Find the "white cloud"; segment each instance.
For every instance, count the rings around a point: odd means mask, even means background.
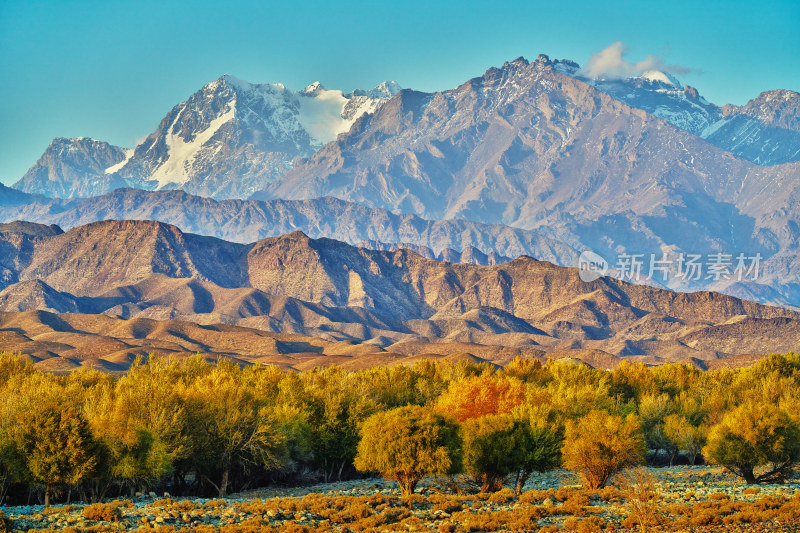
[[[679,65],[667,65],[662,58],[653,54],[648,55],[644,60],[635,63],[628,61],[623,57],[630,51],[622,41],[617,41],[601,51],[594,54],[581,70],[581,74],[590,78],[619,78],[635,76],[647,70],[658,70],[666,73],[683,74],[693,70]]]

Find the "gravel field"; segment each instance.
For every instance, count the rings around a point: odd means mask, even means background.
[[[421,482],[416,495],[409,500],[402,499],[396,484],[379,479],[368,479],[290,488],[272,487],[235,494],[225,499],[161,498],[145,497],[93,508],[82,504],[46,509],[41,505],[0,508],[10,519],[9,529],[16,531],[200,531],[204,532],[287,531],[434,531],[438,532],[479,531],[639,531],[627,518],[632,512],[626,495],[613,488],[601,491],[583,491],[577,485],[573,474],[561,470],[536,476],[526,484],[525,492],[517,498],[507,489],[492,495],[454,494],[450,478],[428,478]],[[800,514],[788,509],[800,509],[800,479],[795,478],[783,485],[746,486],[716,467],[681,467],[648,469],[654,477],[660,498],[658,509],[664,522],[648,531],[767,532],[800,531]],[[773,510],[771,516],[749,513],[748,509]],[[694,515],[682,520],[676,510]],[[107,512],[106,516],[94,516],[92,512]]]

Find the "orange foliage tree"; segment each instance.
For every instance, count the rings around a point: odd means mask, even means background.
[[[499,375],[481,374],[483,375],[469,377],[459,382],[451,382],[448,388],[439,398],[435,405],[435,411],[451,416],[459,422],[488,415],[503,414],[510,412],[525,400],[525,384],[517,379]]]

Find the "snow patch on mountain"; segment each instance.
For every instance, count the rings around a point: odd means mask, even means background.
[[[658,82],[662,83],[676,87],[681,87],[680,82],[673,76],[667,73],[657,70],[646,70],[638,77],[645,80],[652,82]]]
[[[118,171],[127,164],[127,163],[133,155],[136,150],[132,148],[127,149],[123,149],[125,156],[123,160],[105,169],[104,172],[106,174],[112,174]]]
[[[299,112],[297,116],[298,121],[311,136],[314,141],[320,145],[325,144],[335,139],[341,133],[348,131],[355,119],[349,120],[342,116],[349,101],[340,90],[327,90],[318,81],[315,84],[310,85],[298,94]]]
[[[176,117],[170,127],[165,139],[168,150],[168,159],[152,173],[150,179],[157,182],[159,189],[171,184],[182,185],[191,179],[193,163],[199,153],[212,138],[222,125],[234,119],[235,113],[235,100],[233,100],[223,114],[213,119],[205,130],[195,134],[193,140],[187,142],[181,134],[175,132],[175,125],[186,110],[185,107]]]

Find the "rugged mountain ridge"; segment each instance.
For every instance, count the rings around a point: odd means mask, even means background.
[[[110,315],[126,319],[189,320],[202,324],[228,323],[269,331],[319,336],[330,340],[368,342],[388,349],[398,342],[470,343],[550,350],[579,349],[601,350],[620,357],[639,357],[652,362],[690,358],[709,360],[741,353],[734,338],[753,328],[772,328],[769,342],[743,344],[749,353],[793,341],[794,324],[800,315],[790,310],[758,304],[715,293],[680,293],[603,278],[584,283],[574,270],[523,256],[503,265],[487,266],[441,262],[427,259],[407,250],[379,251],[358,248],[330,239],[313,240],[298,232],[245,245],[184,233],[172,226],[155,222],[113,221],[90,224],[62,233],[41,227],[29,253],[17,255],[13,268],[16,281],[0,291],[0,311],[45,310]],[[6,242],[16,235],[8,232],[0,234]]]
[[[356,90],[346,94],[341,91],[327,90],[318,81],[295,93],[280,84],[252,84],[225,74],[173,108],[153,133],[135,149],[124,149],[86,138],[55,140],[38,161],[15,186],[23,191],[63,198],[94,196],[124,186],[152,189],[170,187],[217,198],[244,198],[261,189],[291,168],[294,158],[307,158],[339,134],[347,132],[360,115],[374,111],[401,89],[397,82],[384,82],[370,91]],[[800,94],[787,90],[766,91],[743,106],[718,106],[707,101],[693,87],[683,86],[671,75],[649,70],[631,79],[588,79],[577,63],[569,60],[551,60],[542,54],[539,61],[550,65],[560,73],[585,82],[635,108],[642,109],[741,158],[764,166],[800,161]]]
[[[385,82],[368,91],[358,90],[345,94],[340,91],[326,89],[317,82],[296,93],[279,84],[251,84],[227,74],[203,87],[184,102],[177,105],[164,117],[157,129],[136,147],[127,150],[89,139],[56,139],[37,163],[15,186],[22,191],[64,198],[94,196],[121,187],[131,186],[144,189],[180,188],[187,191],[217,198],[243,198],[260,189],[290,168],[295,158],[306,157],[347,129],[361,114],[373,112],[400,88],[395,82]]]

